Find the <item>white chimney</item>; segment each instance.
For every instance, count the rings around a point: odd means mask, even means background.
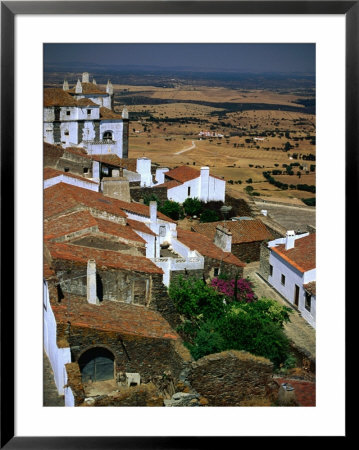
[[[129,118],[129,114],[127,109],[125,106],[122,111],[122,117],[123,119],[127,119]]]
[[[269,211],[263,209],[260,211],[263,216],[267,216],[268,212]]]
[[[157,222],[157,202],[155,201],[150,201],[149,205],[150,211],[150,222],[154,224]]]
[[[89,259],[87,265],[87,299],[88,303],[93,304],[99,304],[99,301],[97,297],[97,293],[96,272],[96,261],[92,259]]]
[[[69,85],[67,80],[64,80],[63,86],[63,90],[66,91],[70,90],[69,89]]]
[[[201,167],[200,174],[200,200],[207,202],[209,198],[209,167],[205,166]]]
[[[286,232],[285,249],[286,250],[288,250],[294,248],[295,244],[295,234],[294,230],[289,230]]]
[[[163,184],[165,181],[165,173],[169,171],[169,169],[167,168],[157,168],[156,171],[155,177],[156,181],[160,184]]]
[[[95,79],[93,77],[93,84],[96,85],[97,85],[97,83]]]
[[[75,93],[82,93],[82,85],[79,79],[78,79],[75,89]]]
[[[85,83],[89,83],[89,74],[88,72],[84,72],[82,75],[82,82]]]
[[[111,82],[109,81],[111,80],[108,80],[106,88],[106,92],[111,95],[113,95],[113,87]]]
[[[225,226],[217,225],[214,240],[214,244],[225,252],[231,252],[232,238],[232,234],[227,228],[223,227]]]

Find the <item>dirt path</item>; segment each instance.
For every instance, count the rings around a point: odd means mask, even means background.
[[[315,360],[316,352],[316,345],[315,330],[304,320],[296,309],[292,308],[293,312],[290,316],[291,322],[285,324],[285,332],[288,337],[297,347],[306,350]],[[280,295],[258,275],[259,262],[247,264],[247,265],[244,269],[244,277],[249,277],[254,284],[254,289],[256,294],[259,298],[262,297],[270,298],[277,301],[281,304],[287,306],[292,306]]]
[[[192,145],[191,146],[184,149],[178,152],[177,152],[173,154],[178,155],[191,150],[197,147],[196,146],[196,145],[194,141],[192,141]]]

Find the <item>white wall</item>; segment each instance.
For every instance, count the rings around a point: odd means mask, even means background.
[[[224,202],[225,200],[225,190],[226,182],[210,176],[209,179],[209,193],[208,200],[211,201],[220,201]]]
[[[57,343],[57,327],[55,317],[52,310],[49,298],[49,294],[47,282],[44,279],[43,296],[44,329],[44,349],[50,361],[54,374],[54,378],[59,395],[64,395],[64,387],[67,381],[66,371],[64,365],[71,362],[71,355],[70,348],[58,348]]]
[[[180,185],[167,190],[167,195],[168,199],[177,202],[182,203],[188,198],[197,198],[206,202],[214,200],[215,201],[225,201],[225,181],[214,178],[210,176],[208,182],[206,185],[206,193],[204,196],[203,186],[200,181],[200,177],[187,181]],[[188,197],[188,188],[190,188],[190,194]]]
[[[299,299],[298,308],[304,318],[313,326],[315,326],[315,307],[314,310],[314,318],[305,308],[305,291],[303,285],[316,280],[316,269],[311,270],[303,273],[298,270],[280,257],[280,256],[271,251],[270,255],[269,262],[273,267],[273,275],[268,277],[268,282],[282,295],[288,300],[288,302],[294,305],[295,291],[295,285],[299,286]],[[281,279],[282,273],[285,277],[285,285],[281,284]]]
[[[68,184],[82,188],[90,190],[97,192],[99,191],[99,184],[97,184],[91,183],[85,180],[81,180],[70,176],[62,175],[61,175],[45,180],[44,181],[44,189],[45,189],[54,185],[62,182]]]

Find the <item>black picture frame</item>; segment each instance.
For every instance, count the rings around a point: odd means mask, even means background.
[[[325,15],[332,14],[345,15],[346,23],[346,178],[345,186],[346,194],[346,236],[354,235],[356,220],[349,220],[349,203],[356,205],[358,201],[358,173],[359,77],[359,1],[199,1],[191,1],[36,1],[1,1],[1,214],[0,218],[1,228],[1,437],[0,447],[8,449],[85,449],[144,448],[197,448],[209,445],[218,445],[217,439],[227,439],[222,437],[103,437],[27,437],[14,435],[15,412],[14,407],[14,268],[14,81],[14,26],[15,16],[19,14],[216,14],[317,14]],[[348,251],[346,251],[345,263],[349,266]],[[346,286],[348,289],[349,275],[346,271]],[[346,240],[346,250],[348,250],[348,240]]]

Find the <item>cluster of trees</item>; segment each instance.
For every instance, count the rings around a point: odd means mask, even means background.
[[[184,322],[178,329],[182,336],[193,357],[197,359],[209,354],[229,350],[244,350],[256,355],[268,358],[278,367],[286,362],[290,356],[289,342],[283,331],[284,323],[289,321],[290,308],[283,306],[272,300],[264,298],[256,299],[251,281],[238,278],[224,280],[214,278],[210,286],[201,279],[179,277],[169,286],[169,294],[176,306],[177,310],[184,318]]]
[[[287,183],[283,183],[279,181],[274,179],[271,175],[271,173],[277,172],[281,172],[279,171],[275,170],[271,172],[270,171],[266,171],[262,173],[264,177],[271,184],[283,190],[289,189],[287,188],[300,190],[315,193],[316,191],[316,186],[314,185],[302,184],[294,184],[288,185]],[[294,175],[294,172],[291,170],[287,170],[287,174],[290,175]],[[300,172],[297,172],[299,179],[301,175]]]
[[[179,203],[174,201],[168,200],[161,202],[158,197],[154,194],[149,194],[144,196],[144,204],[149,205],[150,201],[156,201],[158,205],[158,210],[167,216],[175,220],[183,219],[186,216],[199,216],[201,222],[212,222],[220,220],[219,214],[214,210],[207,207],[205,203],[201,202],[198,198],[187,198],[182,205]]]

